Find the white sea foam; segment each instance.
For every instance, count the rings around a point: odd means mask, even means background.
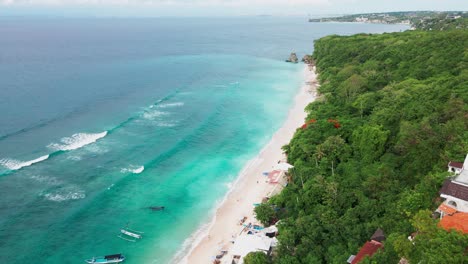
[[[147,111],[143,113],[143,118],[150,120],[152,120],[159,117],[169,115],[169,113],[155,110],[150,110],[152,111]]]
[[[70,137],[66,137],[61,139],[61,143],[52,143],[48,145],[48,147],[55,150],[59,150],[64,151],[77,149],[89,144],[93,143],[102,138],[106,136],[108,132],[104,130],[104,132],[92,134],[90,133],[79,133],[75,134]]]
[[[49,176],[34,175],[30,177],[30,178],[38,182],[43,183],[44,183],[50,186],[54,186],[59,185],[63,183],[62,181],[55,177]]]
[[[101,146],[96,145],[92,145],[88,147],[87,148],[86,150],[92,153],[99,154],[103,154],[109,152],[109,149]]]
[[[18,170],[24,167],[30,166],[36,163],[38,163],[45,160],[49,158],[49,155],[45,155],[36,159],[28,161],[22,161],[11,159],[1,159],[0,162],[1,165],[10,170]]]
[[[160,127],[173,127],[177,126],[177,123],[175,122],[166,122],[160,121],[162,122],[157,122],[156,125]]]
[[[180,107],[184,105],[184,102],[175,102],[173,103],[167,103],[159,105],[157,106],[160,108],[178,107]]]
[[[82,157],[81,156],[71,155],[73,156],[68,156],[67,159],[69,160],[78,161],[82,160]]]
[[[128,173],[139,174],[145,170],[144,166],[136,166],[132,165],[127,168],[125,168],[121,169],[121,172],[124,173]]]
[[[227,182],[226,184],[225,182],[225,187],[229,190],[233,188],[234,185],[233,182]]]
[[[68,186],[70,187],[66,187],[53,191],[54,192],[44,194],[44,196],[47,200],[57,202],[61,202],[71,200],[75,200],[84,199],[86,196],[84,191],[78,188],[73,186]]]

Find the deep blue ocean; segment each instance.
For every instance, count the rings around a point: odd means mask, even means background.
[[[0,263],[82,263],[88,257],[117,253],[125,254],[128,263],[169,263],[188,238],[204,223],[210,220],[213,210],[226,193],[244,165],[257,154],[284,121],[295,95],[302,83],[303,64],[290,64],[283,62],[293,50],[300,57],[313,52],[313,40],[331,34],[377,33],[405,30],[408,26],[365,24],[308,23],[306,18],[252,17],[233,18],[157,18],[152,19],[108,18],[0,18]],[[145,232],[137,243],[118,239],[119,229],[128,224],[131,228]],[[165,206],[165,211],[150,211],[148,206]]]

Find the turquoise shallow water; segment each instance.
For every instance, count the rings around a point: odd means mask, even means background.
[[[405,29],[401,26],[354,24],[314,24],[295,18],[162,19],[1,19],[0,42],[0,191],[0,259],[6,263],[23,263],[32,260],[41,263],[80,263],[92,256],[124,252],[128,263],[168,263],[184,242],[202,223],[209,220],[209,213],[223,197],[245,163],[257,153],[281,125],[301,83],[303,66],[284,63],[283,59],[293,50],[300,56],[311,51],[313,39],[332,33],[381,32]],[[118,239],[119,229],[129,223],[135,229],[144,231],[143,239],[134,243]],[[150,211],[147,206],[166,206],[165,211]]]

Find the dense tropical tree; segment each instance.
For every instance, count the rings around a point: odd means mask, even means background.
[[[243,259],[244,263],[247,264],[267,264],[269,263],[267,255],[263,252],[250,252],[252,253],[248,253]]]

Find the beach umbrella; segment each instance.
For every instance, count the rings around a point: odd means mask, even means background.
[[[274,169],[277,170],[287,171],[289,169],[295,167],[293,166],[292,165],[285,162],[281,163],[279,163],[275,165]]]

